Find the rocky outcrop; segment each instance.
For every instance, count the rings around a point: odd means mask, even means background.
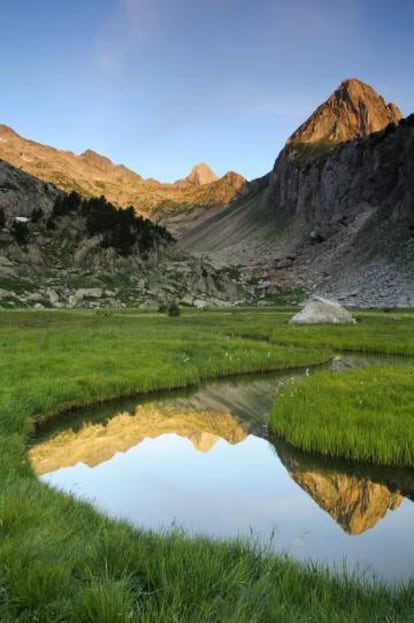
[[[290,319],[289,324],[353,324],[356,322],[351,313],[338,303],[318,296],[314,296],[299,313],[295,315]]]

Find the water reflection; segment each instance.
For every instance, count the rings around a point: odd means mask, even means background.
[[[87,411],[74,418],[73,413],[56,428],[44,430],[29,452],[33,468],[44,481],[90,501],[113,516],[125,518],[140,527],[159,529],[179,524],[189,532],[224,538],[253,535],[263,543],[269,544],[272,534],[277,534],[271,546],[300,559],[310,559],[341,567],[345,557],[351,569],[358,565],[363,570],[390,580],[407,577],[414,573],[414,540],[411,533],[414,520],[414,480],[412,471],[351,464],[307,455],[279,441],[266,438],[268,413],[278,389],[287,377],[265,376],[209,384],[195,391],[151,398],[136,404],[132,401]]]
[[[406,469],[358,464],[352,464],[344,461],[334,460],[307,454],[279,440],[273,440],[279,458],[286,468],[291,478],[325,511],[338,523],[345,532],[354,535],[360,534],[371,528],[390,511],[394,511],[400,507],[404,497],[412,498],[414,491],[414,475],[412,470]]]
[[[29,451],[31,461],[37,475],[42,475],[61,468],[83,463],[91,467],[108,460],[118,452],[124,452],[148,438],[157,438],[164,434],[172,433],[189,440],[197,451],[208,452],[221,438],[234,445],[246,438],[248,432],[262,432],[267,429],[267,416],[278,388],[284,380],[281,374],[213,382],[196,390],[165,395],[141,401],[131,400],[85,410],[73,417],[69,415],[59,422],[43,429],[38,441]],[[66,421],[70,422],[70,427],[65,426]]]

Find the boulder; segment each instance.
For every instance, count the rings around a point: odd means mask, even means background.
[[[300,312],[290,319],[289,324],[352,324],[356,322],[351,313],[338,303],[315,295],[305,306]]]
[[[103,294],[103,289],[101,288],[80,288],[75,291],[75,296],[78,300],[91,299],[98,299],[102,298]]]

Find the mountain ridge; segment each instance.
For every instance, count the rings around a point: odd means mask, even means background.
[[[174,183],[168,184],[152,179],[145,179],[122,164],[114,164],[109,158],[89,149],[78,155],[70,151],[65,151],[24,138],[7,125],[0,125],[0,158],[36,177],[50,183],[67,192],[75,191],[86,197],[99,196],[103,195],[112,203],[120,208],[132,206],[136,212],[168,227],[171,220],[170,228],[173,234],[179,233],[178,229],[185,228],[202,213],[206,213],[212,208],[222,208],[233,199],[246,180],[241,176],[237,176],[237,183],[229,183],[228,173],[219,179],[206,164],[195,165],[187,177]],[[177,214],[179,225],[177,229]]]

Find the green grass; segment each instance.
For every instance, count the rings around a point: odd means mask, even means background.
[[[87,311],[67,312],[0,312],[0,621],[5,623],[158,622],[317,622],[411,621],[414,609],[414,585],[390,588],[331,573],[318,567],[302,565],[242,543],[215,543],[205,539],[189,540],[178,531],[164,536],[138,531],[124,523],[112,521],[89,506],[46,487],[35,478],[26,457],[27,438],[37,422],[76,405],[83,405],[117,396],[194,384],[205,378],[236,373],[318,364],[331,356],[321,332],[314,332],[311,345],[302,326],[295,332],[296,346],[288,345],[292,328],[286,325],[287,314],[268,311],[188,312],[177,318],[126,311],[108,316]],[[365,330],[381,329],[380,316],[364,319]],[[400,321],[400,335],[408,334],[412,316]],[[392,348],[391,332],[388,343],[383,337],[383,347]]]
[[[357,325],[306,325],[298,326],[292,325],[275,327],[271,335],[272,342],[280,344],[298,345],[313,348],[329,347],[337,351],[350,351],[370,353],[397,354],[414,356],[414,316],[412,312],[358,312],[356,316],[358,321]]]
[[[388,465],[399,465],[414,466],[414,361],[411,365],[391,367],[374,366],[367,369],[348,371],[340,374],[320,373],[286,386],[280,394],[270,416],[270,426],[274,433],[302,450],[311,451],[330,456],[340,456],[349,459]]]

